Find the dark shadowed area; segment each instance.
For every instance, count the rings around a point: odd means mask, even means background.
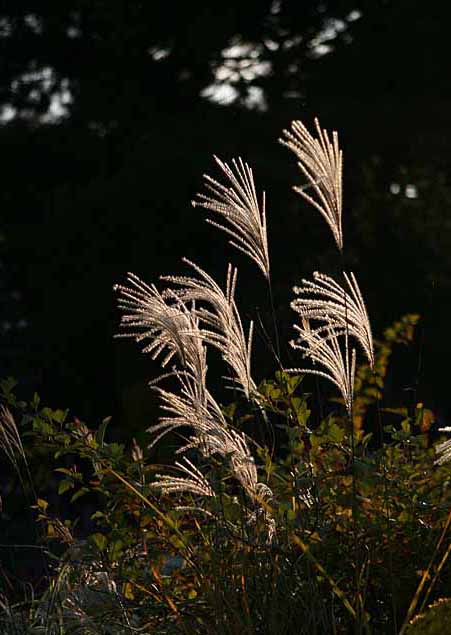
[[[250,264],[227,246],[225,238],[204,222],[204,211],[189,204],[202,185],[202,173],[218,176],[212,154],[227,160],[240,155],[252,165],[258,188],[266,190],[269,233],[276,310],[284,344],[292,334],[291,287],[316,269],[333,274],[342,264],[325,223],[290,188],[304,182],[293,156],[276,141],[292,119],[300,119],[311,129],[315,115],[325,128],[338,130],[344,153],[344,220],[345,264],[358,273],[376,333],[408,311],[422,314],[416,345],[395,365],[386,399],[423,401],[446,423],[451,410],[447,370],[451,347],[448,329],[451,288],[451,215],[450,154],[451,100],[448,26],[437,5],[401,0],[284,1],[166,2],[76,0],[64,2],[3,0],[0,9],[0,96],[1,182],[0,193],[1,375],[15,377],[24,396],[37,391],[47,403],[70,410],[93,425],[111,413],[117,433],[136,434],[155,421],[156,405],[145,384],[158,370],[130,341],[112,339],[119,326],[113,288],[130,270],[151,283],[161,274],[183,273],[182,255],[194,260],[222,281],[230,258],[239,265],[238,292],[244,318],[257,318],[272,328],[266,290]],[[256,334],[254,363],[257,380],[273,372],[273,362]],[[290,364],[285,343],[285,363]]]

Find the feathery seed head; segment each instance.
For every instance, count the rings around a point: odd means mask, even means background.
[[[222,217],[226,224],[224,225],[207,218],[208,223],[218,228],[231,236],[230,244],[248,256],[255,262],[267,279],[269,279],[270,269],[267,236],[265,201],[265,194],[262,195],[261,211],[258,201],[252,170],[241,158],[232,160],[232,168],[215,156],[214,158],[217,164],[227,178],[229,185],[224,185],[205,174],[205,185],[210,194],[198,194],[198,199],[191,202],[194,207],[199,206],[217,214]]]
[[[25,462],[26,460],[25,454],[20,435],[13,416],[9,409],[2,405],[0,408],[0,447],[6,455],[20,476],[19,466],[16,455],[19,455]]]
[[[156,474],[156,481],[150,485],[152,488],[160,490],[163,494],[178,493],[189,493],[200,496],[213,497],[216,495],[202,472],[186,457],[182,458],[183,463],[176,461],[175,465],[177,469],[187,476],[180,477],[176,477],[168,475]]]
[[[220,407],[205,385],[199,390],[198,380],[188,373],[174,372],[180,383],[180,392],[173,392],[165,390],[159,387],[155,387],[161,398],[162,408],[167,414],[160,418],[159,422],[147,430],[156,436],[150,447],[154,445],[167,433],[184,426],[194,433],[189,437],[186,444],[178,450],[179,454],[191,449],[196,449],[205,457],[216,455],[224,457],[228,460],[232,474],[241,484],[250,498],[255,498],[257,483],[257,472],[255,464],[247,443],[247,436],[243,433],[239,433],[229,427]]]
[[[164,368],[175,355],[183,366],[200,375],[206,372],[206,363],[205,348],[197,319],[193,312],[173,293],[168,292],[161,294],[154,285],[148,285],[139,279],[136,275],[129,273],[127,279],[129,286],[116,285],[115,288],[119,293],[118,307],[124,312],[121,319],[121,327],[129,332],[120,334],[115,337],[132,337],[137,342],[151,340],[143,349],[143,353],[150,353],[154,360],[162,353],[165,353],[161,364]]]
[[[314,281],[303,280],[303,287],[294,287],[294,291],[299,297],[291,302],[291,307],[304,319],[319,321],[321,325],[316,329],[319,334],[332,328],[335,334],[338,335],[346,331],[358,341],[366,356],[371,367],[374,368],[374,348],[371,328],[364,300],[356,279],[353,273],[347,274],[343,272],[347,290],[343,288],[329,276],[317,272],[313,274]]]
[[[352,411],[356,358],[355,349],[349,350],[349,345],[347,332],[342,333],[344,341],[344,347],[340,346],[337,333],[331,325],[326,326],[320,331],[311,329],[309,322],[306,318],[302,318],[302,327],[295,324],[294,328],[300,333],[298,339],[290,342],[291,346],[302,351],[304,356],[320,366],[323,370],[301,368],[289,369],[290,372],[312,374],[326,378],[338,388],[343,398],[349,415]]]
[[[435,446],[435,451],[437,455],[437,459],[435,461],[435,465],[441,465],[450,461],[451,459],[451,439],[449,439],[440,443]],[[451,427],[445,427],[443,428],[439,428],[439,432],[451,432]]]
[[[342,221],[342,152],[338,144],[338,136],[336,132],[332,132],[332,142],[329,138],[328,132],[320,127],[319,120],[315,119],[317,138],[313,137],[301,121],[293,121],[291,125],[291,131],[284,130],[280,142],[291,150],[297,158],[299,167],[306,178],[313,191],[311,195],[306,192],[306,187],[294,187],[295,191],[299,193],[305,200],[318,210],[325,219],[331,230],[340,252],[343,248]]]
[[[233,371],[235,376],[229,379],[242,390],[248,399],[256,392],[256,386],[251,376],[251,357],[253,326],[251,321],[247,341],[240,316],[234,297],[237,275],[237,270],[229,265],[227,275],[225,293],[212,277],[197,265],[188,260],[183,260],[197,273],[199,277],[177,276],[165,276],[161,279],[181,287],[170,291],[175,296],[184,304],[191,302],[197,303],[192,313],[202,326],[200,333],[204,342],[213,346],[220,352],[224,360]]]

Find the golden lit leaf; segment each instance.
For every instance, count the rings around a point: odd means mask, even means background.
[[[123,585],[123,594],[126,599],[133,600],[135,597],[132,590],[132,585],[128,582]]]

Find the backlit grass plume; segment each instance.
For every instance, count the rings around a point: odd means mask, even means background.
[[[228,378],[249,400],[254,400],[268,423],[251,370],[253,321],[245,332],[235,298],[237,269],[229,264],[224,289],[196,263],[183,259],[193,272],[189,275],[160,277],[167,286],[161,293],[154,285],[148,285],[129,273],[126,286],[118,285],[120,308],[123,312],[121,323],[126,332],[122,334],[145,344],[143,350],[155,359],[161,355],[163,368],[172,360],[172,371],[151,383],[159,397],[163,415],[148,429],[152,436],[151,448],[168,433],[176,432],[182,442],[175,455],[183,455],[182,462],[174,463],[181,475],[158,474],[152,487],[166,493],[193,495],[211,499],[216,495],[207,478],[186,453],[201,456],[214,470],[218,457],[252,502],[253,515],[243,515],[251,522],[264,518],[271,536],[275,530],[274,520],[268,512],[267,501],[272,499],[272,490],[259,480],[257,467],[250,449],[250,437],[230,425],[217,401],[207,386],[207,352],[210,346],[218,351],[231,372]],[[373,341],[365,304],[354,274],[344,274],[344,288],[328,276],[315,272],[313,281],[303,280],[302,286],[295,288],[296,297],[291,306],[301,317],[302,326],[296,326],[298,338],[290,343],[312,362],[313,368],[290,369],[323,377],[338,387],[350,416],[352,411],[356,353],[350,345],[351,337],[359,342],[370,364],[374,365]],[[222,223],[208,217],[208,222],[231,236],[231,244],[255,262],[268,281],[278,349],[278,337],[272,295],[264,192],[259,201],[251,168],[239,158],[229,165],[214,157],[225,178],[224,184],[205,175],[206,193],[199,194],[193,204],[204,208],[221,218]],[[313,137],[301,122],[294,121],[290,132],[284,131],[283,143],[294,152],[311,189],[309,195],[302,186],[294,188],[324,216],[332,231],[340,252],[343,248],[342,225],[342,154],[335,131],[331,139],[315,119],[317,138]],[[170,375],[176,382],[175,387],[163,387],[160,382]]]
[[[199,381],[188,373],[176,372],[179,383],[179,389],[176,393],[156,386],[161,402],[161,407],[166,414],[160,418],[159,422],[149,428],[149,432],[157,435],[153,441],[151,447],[169,432],[183,427],[188,430],[187,442],[176,452],[179,454],[194,449],[198,450],[204,457],[220,456],[227,460],[232,474],[236,480],[240,483],[250,498],[255,499],[258,492],[258,482],[256,466],[249,448],[246,435],[230,428],[219,405],[205,385],[199,390]]]
[[[307,193],[306,186],[295,186],[294,190],[300,194],[304,199],[318,210],[329,225],[340,252],[343,248],[342,221],[342,152],[338,144],[338,136],[336,132],[332,132],[332,142],[327,131],[321,128],[318,119],[314,119],[318,138],[311,135],[305,126],[301,121],[293,121],[291,125],[291,131],[284,130],[281,143],[289,148],[297,157],[299,167],[306,178],[313,194]]]
[[[164,356],[160,365],[164,368],[175,355],[182,367],[187,367],[196,375],[203,375],[205,368],[205,355],[202,337],[199,331],[198,321],[191,310],[173,294],[170,298],[163,296],[154,285],[148,285],[130,272],[127,279],[129,286],[115,285],[115,290],[119,292],[118,306],[122,311],[121,326],[126,332],[115,337],[132,337],[137,342],[146,342],[142,353],[150,353],[153,360],[164,352]]]
[[[162,279],[179,287],[166,292],[165,296],[175,295],[184,303],[195,302],[196,306],[193,310],[193,314],[198,318],[201,324],[201,335],[204,341],[219,350],[226,364],[233,370],[234,376],[229,379],[242,390],[248,399],[256,392],[256,386],[251,376],[251,358],[253,327],[253,322],[249,326],[249,331],[246,339],[241,319],[234,297],[237,277],[237,270],[230,265],[228,267],[225,293],[212,277],[196,264],[183,259],[198,275],[197,277],[181,276],[164,276]]]
[[[186,457],[183,457],[183,463],[176,461],[174,466],[185,476],[179,477],[162,474],[156,474],[156,481],[150,486],[155,489],[159,489],[164,494],[183,492],[181,493],[190,493],[199,496],[213,497],[215,494],[207,480],[200,470]]]
[[[240,158],[232,161],[232,168],[215,156],[215,160],[227,179],[229,185],[224,185],[205,174],[205,185],[210,194],[198,194],[197,200],[192,201],[193,206],[200,206],[221,216],[226,223],[225,225],[208,218],[207,222],[232,236],[230,244],[251,258],[258,266],[268,280],[270,275],[270,269],[268,249],[265,202],[265,193],[262,194],[261,209],[259,204],[253,177],[252,169]]]
[[[293,288],[294,292],[300,297],[292,301],[291,306],[302,318],[317,320],[323,322],[325,326],[319,327],[319,331],[333,329],[335,334],[341,333],[345,330],[359,342],[372,368],[374,367],[374,348],[371,328],[364,300],[353,272],[349,274],[343,273],[346,284],[346,289],[342,288],[334,279],[329,276],[316,272],[313,275],[313,281],[302,280],[303,286]]]
[[[235,377],[230,378],[240,386],[248,398],[257,390],[250,374],[250,362],[252,331],[252,322],[246,340],[239,312],[234,299],[237,271],[229,265],[225,293],[205,271],[190,261],[185,260],[199,276],[163,276],[164,280],[176,286],[160,293],[155,285],[149,286],[130,273],[128,277],[129,286],[115,286],[120,293],[119,306],[124,312],[120,325],[131,331],[124,334],[139,342],[147,340],[143,351],[151,354],[154,359],[164,352],[162,367],[174,358],[178,363],[169,374],[177,378],[178,386],[176,391],[167,390],[158,385],[165,375],[152,382],[154,390],[159,394],[161,406],[165,414],[148,430],[153,436],[151,448],[168,433],[182,428],[186,430],[185,444],[176,452],[180,453],[195,449],[205,457],[222,456],[226,461],[232,474],[252,500],[256,500],[259,492],[256,465],[249,449],[246,434],[230,429],[220,407],[206,386],[207,366],[206,362],[207,346],[211,345],[220,351],[225,362],[233,369]],[[155,486],[167,492],[194,493],[194,489],[207,491],[205,483],[201,486],[194,472],[190,476],[177,478],[160,475]]]
[[[435,450],[437,455],[435,462],[435,464],[440,465],[451,461],[451,438],[445,441],[440,443],[435,446]],[[439,428],[439,432],[451,432],[451,427],[445,427],[443,428]]]
[[[26,460],[25,454],[20,435],[13,416],[9,409],[2,405],[0,408],[0,448],[5,454],[20,476],[20,471],[18,462],[18,458]]]
[[[312,329],[308,319],[302,318],[302,326],[297,325],[293,326],[299,333],[298,339],[290,342],[293,348],[301,350],[305,358],[310,359],[314,365],[318,365],[320,369],[314,368],[299,368],[289,369],[291,372],[316,375],[326,378],[338,388],[343,398],[348,414],[352,412],[354,380],[355,376],[356,354],[355,349],[350,350],[348,334],[344,331],[343,338],[343,346],[340,345],[338,336],[332,325],[328,325],[321,329]]]

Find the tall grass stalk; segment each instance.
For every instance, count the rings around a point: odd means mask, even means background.
[[[427,581],[431,576],[431,572],[433,564],[437,556],[451,524],[451,508],[444,526],[436,545],[427,567],[423,572],[422,576],[408,609],[405,620],[399,632],[399,635],[404,635],[411,619],[414,615],[422,593]],[[440,570],[446,561],[450,552],[450,547],[448,547],[440,563]],[[431,584],[435,582],[435,578],[433,578]]]

